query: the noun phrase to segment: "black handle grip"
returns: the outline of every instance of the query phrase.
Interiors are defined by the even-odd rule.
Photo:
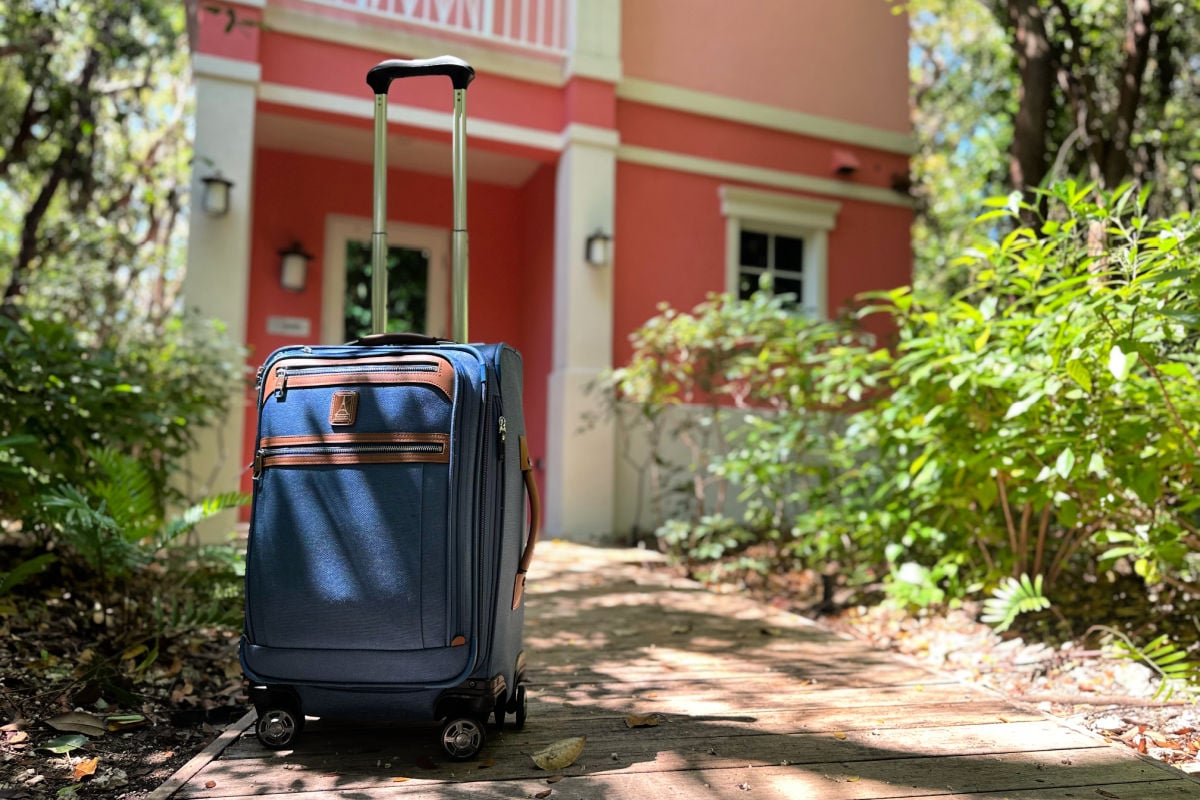
[[[446,343],[452,343],[448,340],[409,332],[391,333],[370,334],[348,342],[347,345],[354,346],[402,345],[431,346]]]
[[[451,79],[454,89],[466,89],[475,76],[474,70],[467,62],[453,56],[446,55],[435,58],[411,60],[393,59],[384,61],[371,68],[367,75],[367,82],[376,95],[387,94],[392,81],[401,78],[436,75],[444,75]]]

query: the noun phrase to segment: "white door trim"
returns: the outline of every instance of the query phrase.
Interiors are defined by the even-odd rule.
[[[351,241],[371,241],[371,219],[330,214],[326,219],[325,246],[323,261],[321,342],[327,344],[345,343],[344,306],[346,259],[346,242]],[[449,230],[442,228],[389,221],[387,227],[388,245],[425,249],[429,252],[428,299],[425,335],[447,338],[449,325]]]

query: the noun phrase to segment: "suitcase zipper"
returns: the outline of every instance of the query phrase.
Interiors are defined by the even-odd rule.
[[[289,367],[282,364],[275,369],[275,384],[274,397],[281,402],[285,398],[289,382],[307,387],[328,385],[326,378],[333,376],[337,378],[337,383],[354,383],[356,375],[398,375],[418,373],[438,373],[441,368],[437,363],[416,362],[404,364],[364,364],[330,367]],[[370,382],[367,377],[356,382]]]
[[[289,440],[272,445],[268,439],[256,453],[254,464],[253,476],[256,480],[266,468],[274,466],[317,466],[339,464],[394,463],[448,463],[448,434],[403,434],[361,435],[356,441],[351,434],[338,439],[336,435],[325,437],[276,437],[276,441]]]

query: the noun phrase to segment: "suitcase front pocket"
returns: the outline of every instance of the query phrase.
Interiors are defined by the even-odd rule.
[[[465,631],[459,630],[457,555],[450,543],[449,434],[400,432],[355,434],[347,433],[263,437],[255,459],[257,517],[248,555],[257,563],[254,572],[247,570],[248,628],[256,644],[293,649],[405,651],[447,648]]]

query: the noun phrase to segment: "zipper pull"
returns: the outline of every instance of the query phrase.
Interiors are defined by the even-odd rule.
[[[505,444],[507,432],[507,424],[505,416],[500,416],[498,422],[499,440],[502,445]]]
[[[260,365],[257,369],[255,374],[256,376],[256,381],[255,385],[256,391],[260,389],[262,385],[265,367],[265,365]]]
[[[286,392],[287,374],[287,370],[285,366],[281,366],[276,369],[276,375],[277,383],[275,391],[275,396],[278,401],[282,401]]]
[[[255,454],[253,463],[252,478],[254,480],[258,480],[262,473],[264,457],[264,449],[258,449]]]

